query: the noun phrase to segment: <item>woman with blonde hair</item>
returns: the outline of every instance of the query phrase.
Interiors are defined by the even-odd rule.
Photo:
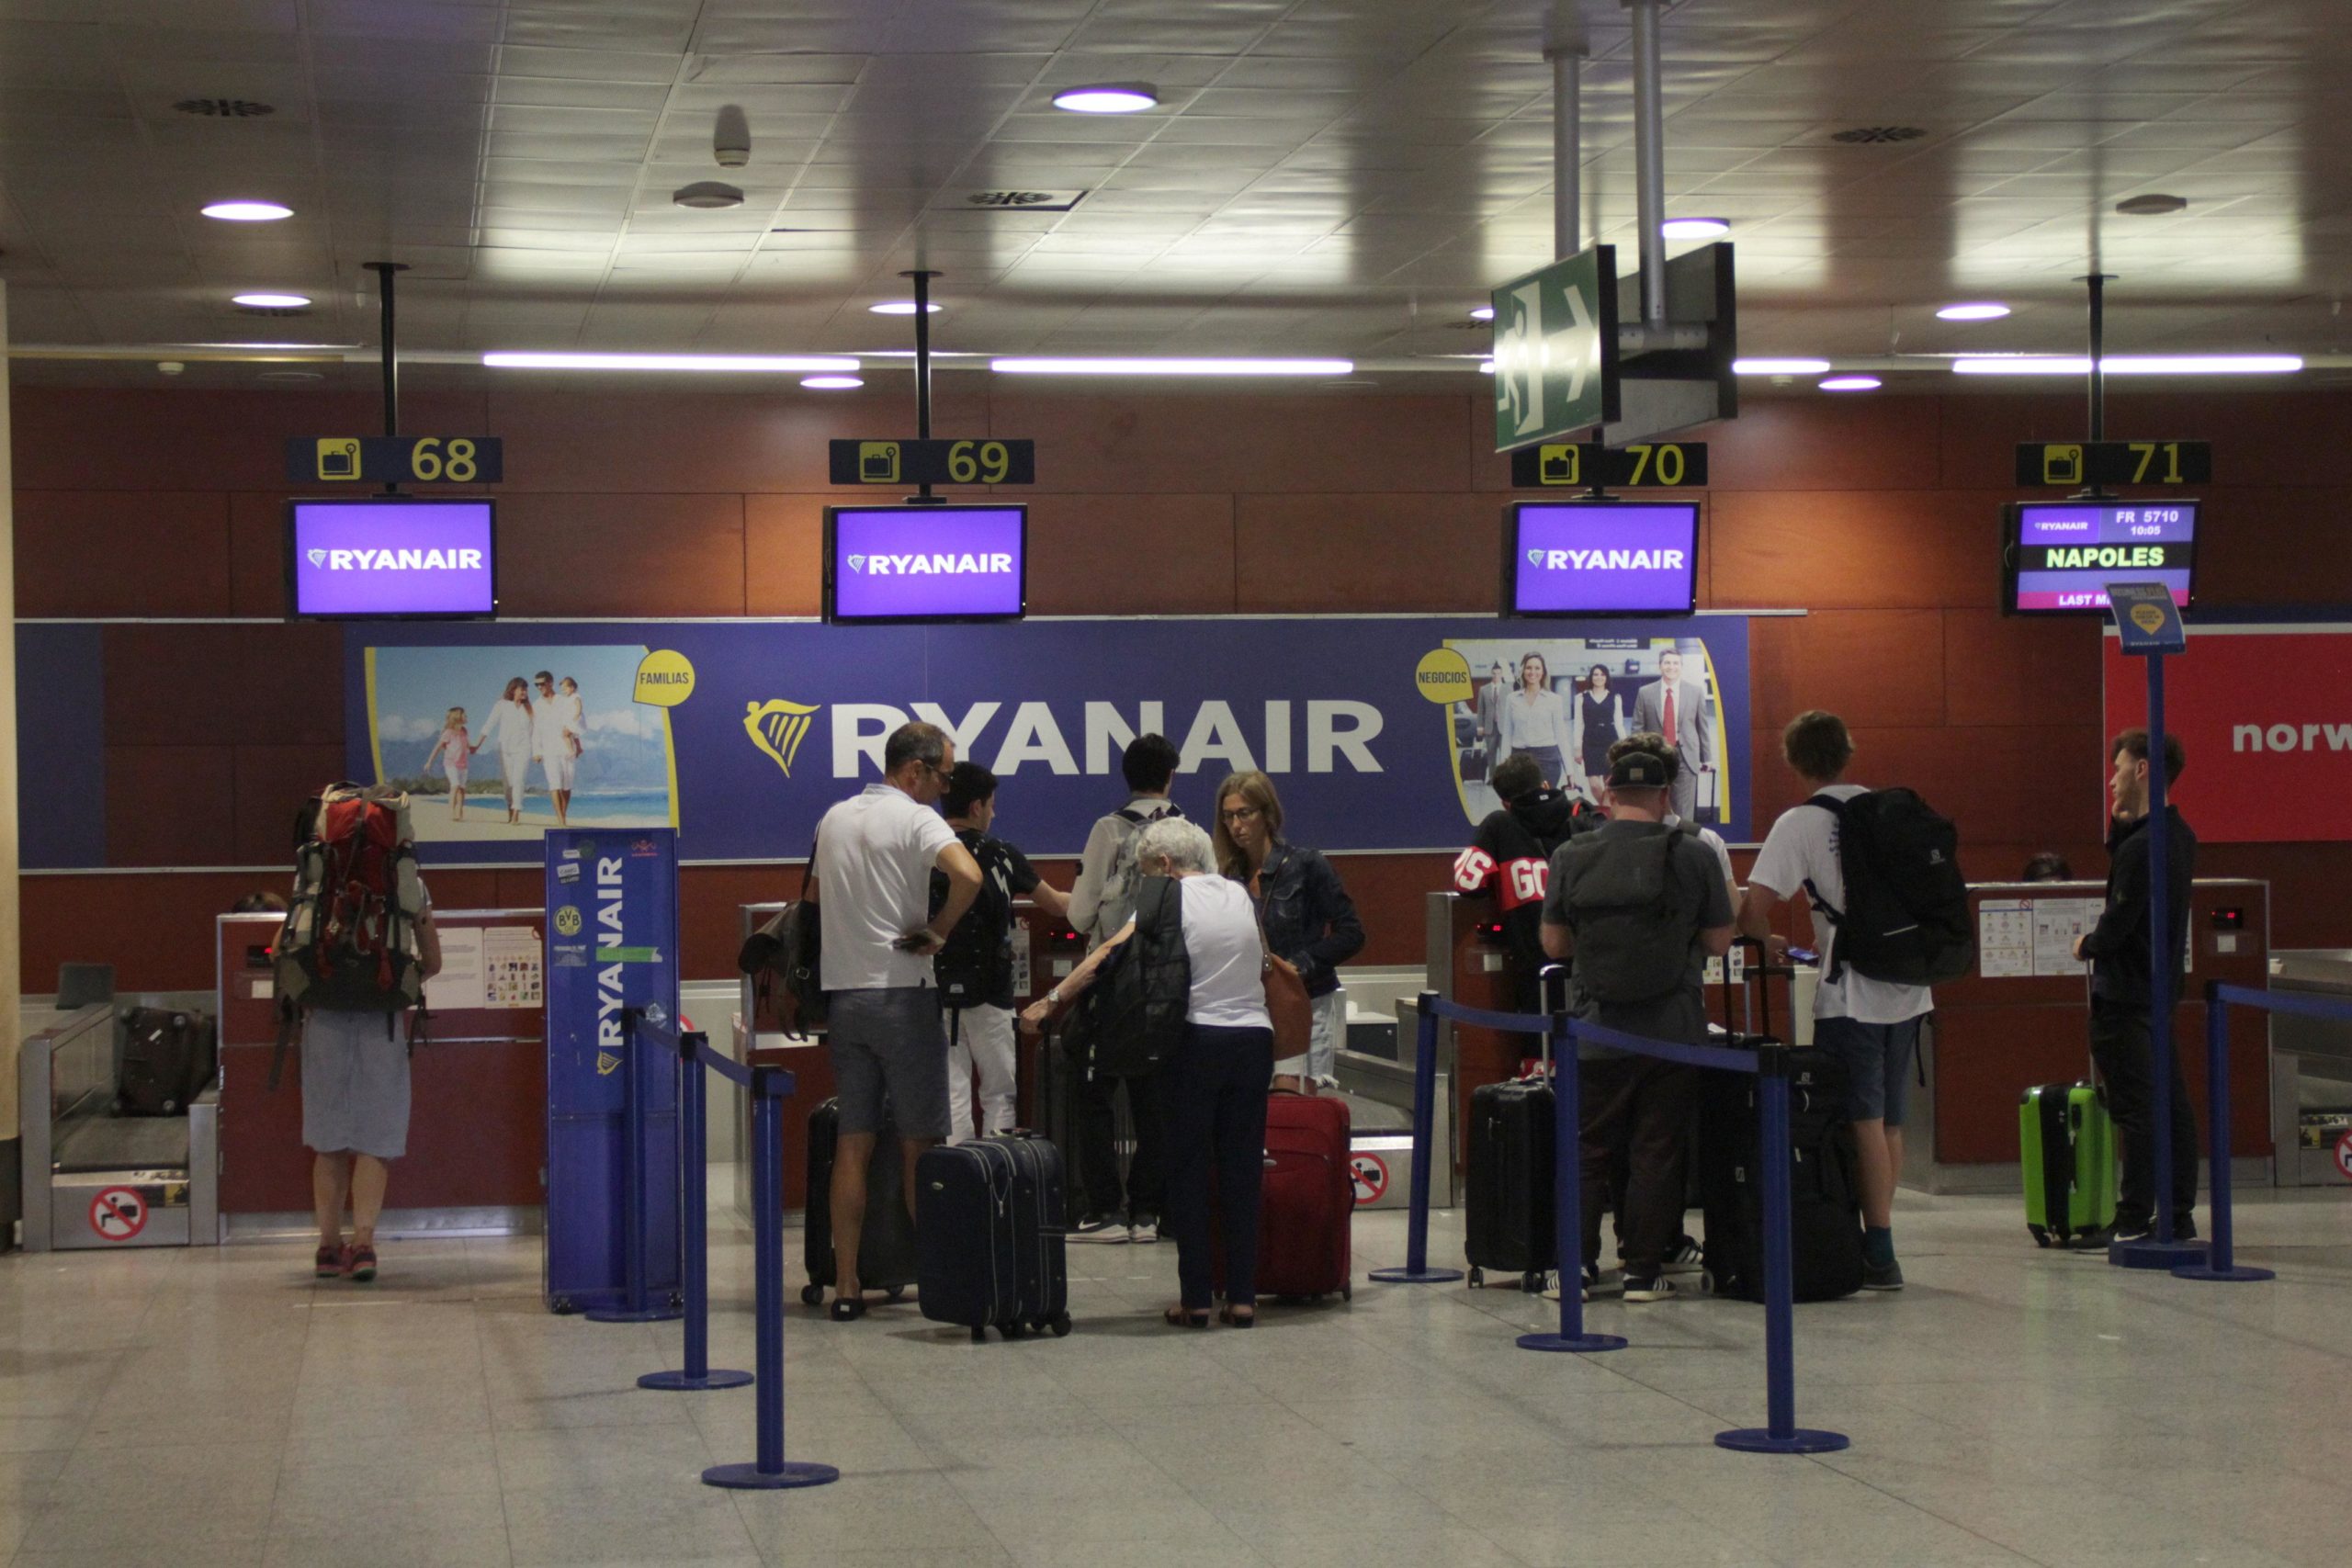
[[[1337,1088],[1336,1049],[1345,1029],[1345,1000],[1337,969],[1365,945],[1362,922],[1337,873],[1319,852],[1290,843],[1282,834],[1283,811],[1273,782],[1265,773],[1255,770],[1228,775],[1217,790],[1215,841],[1219,869],[1227,877],[1247,886],[1262,919],[1268,951],[1297,967],[1313,1005],[1311,1045],[1307,1054],[1276,1062],[1274,1088],[1302,1092]]]
[[[452,821],[463,821],[467,785],[472,751],[467,729],[467,711],[462,707],[450,707],[445,718],[445,725],[424,763],[424,769],[429,773],[436,759],[441,761],[450,787]]]

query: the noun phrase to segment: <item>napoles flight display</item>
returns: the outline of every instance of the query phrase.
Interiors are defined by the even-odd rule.
[[[1018,505],[837,507],[826,511],[825,615],[833,622],[994,620],[1021,618],[1025,605],[1025,507]]]
[[[2108,608],[2107,585],[2112,582],[2161,582],[2170,592],[2176,604],[2186,609],[2191,603],[2198,501],[2094,501],[2013,504],[2008,508],[2007,608],[2020,614],[2105,614]]]
[[[1506,614],[1521,615],[1688,615],[1695,608],[1698,503],[1589,502],[1515,503],[1510,509],[1503,602]]]

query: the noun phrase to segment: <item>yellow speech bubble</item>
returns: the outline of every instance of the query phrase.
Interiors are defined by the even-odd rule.
[[[2163,610],[2154,604],[2143,603],[2132,606],[2129,613],[2132,622],[2144,632],[2153,635],[2161,631],[2166,623]]]
[[[667,707],[682,705],[692,694],[695,683],[695,673],[688,659],[675,650],[652,650],[641,661],[636,673],[634,699],[637,703]]]
[[[1424,698],[1435,704],[1445,705],[1471,699],[1474,688],[1472,672],[1464,656],[1453,649],[1440,649],[1424,655],[1419,662],[1416,673],[1417,688]]]

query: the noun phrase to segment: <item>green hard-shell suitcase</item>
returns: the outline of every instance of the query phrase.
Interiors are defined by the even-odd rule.
[[[2087,1082],[2037,1086],[2023,1092],[2019,1118],[2021,1160],[2029,1228],[2039,1246],[2072,1247],[2101,1235],[2113,1224],[2117,1199],[2116,1142],[2113,1124],[2100,1090]]]

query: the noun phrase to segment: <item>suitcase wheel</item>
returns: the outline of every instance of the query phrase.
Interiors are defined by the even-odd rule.
[[[1486,1281],[1483,1269],[1474,1265],[1468,1270],[1466,1283],[1469,1289],[1485,1289]]]
[[[800,1294],[800,1299],[803,1303],[809,1306],[817,1306],[821,1304],[823,1298],[823,1287],[812,1282],[803,1286]]]
[[[1352,1302],[1352,1283],[1351,1280],[1342,1285],[1340,1292],[1343,1302]]]
[[[1000,1332],[1006,1340],[1021,1338],[1024,1331],[1023,1324],[1017,1320],[1010,1320],[999,1325]]]
[[[1072,1326],[1072,1319],[1067,1312],[1059,1313],[1050,1320],[1048,1325],[1056,1337],[1066,1337],[1070,1333]]]
[[[970,1331],[972,1344],[985,1344],[987,1339],[987,1331],[985,1326],[975,1326]]]
[[[1547,1276],[1544,1270],[1530,1270],[1520,1277],[1519,1288],[1522,1292],[1540,1295],[1545,1287]]]
[[[887,1290],[887,1300],[892,1303],[897,1303],[903,1299],[906,1287],[902,1285],[893,1285]]]

